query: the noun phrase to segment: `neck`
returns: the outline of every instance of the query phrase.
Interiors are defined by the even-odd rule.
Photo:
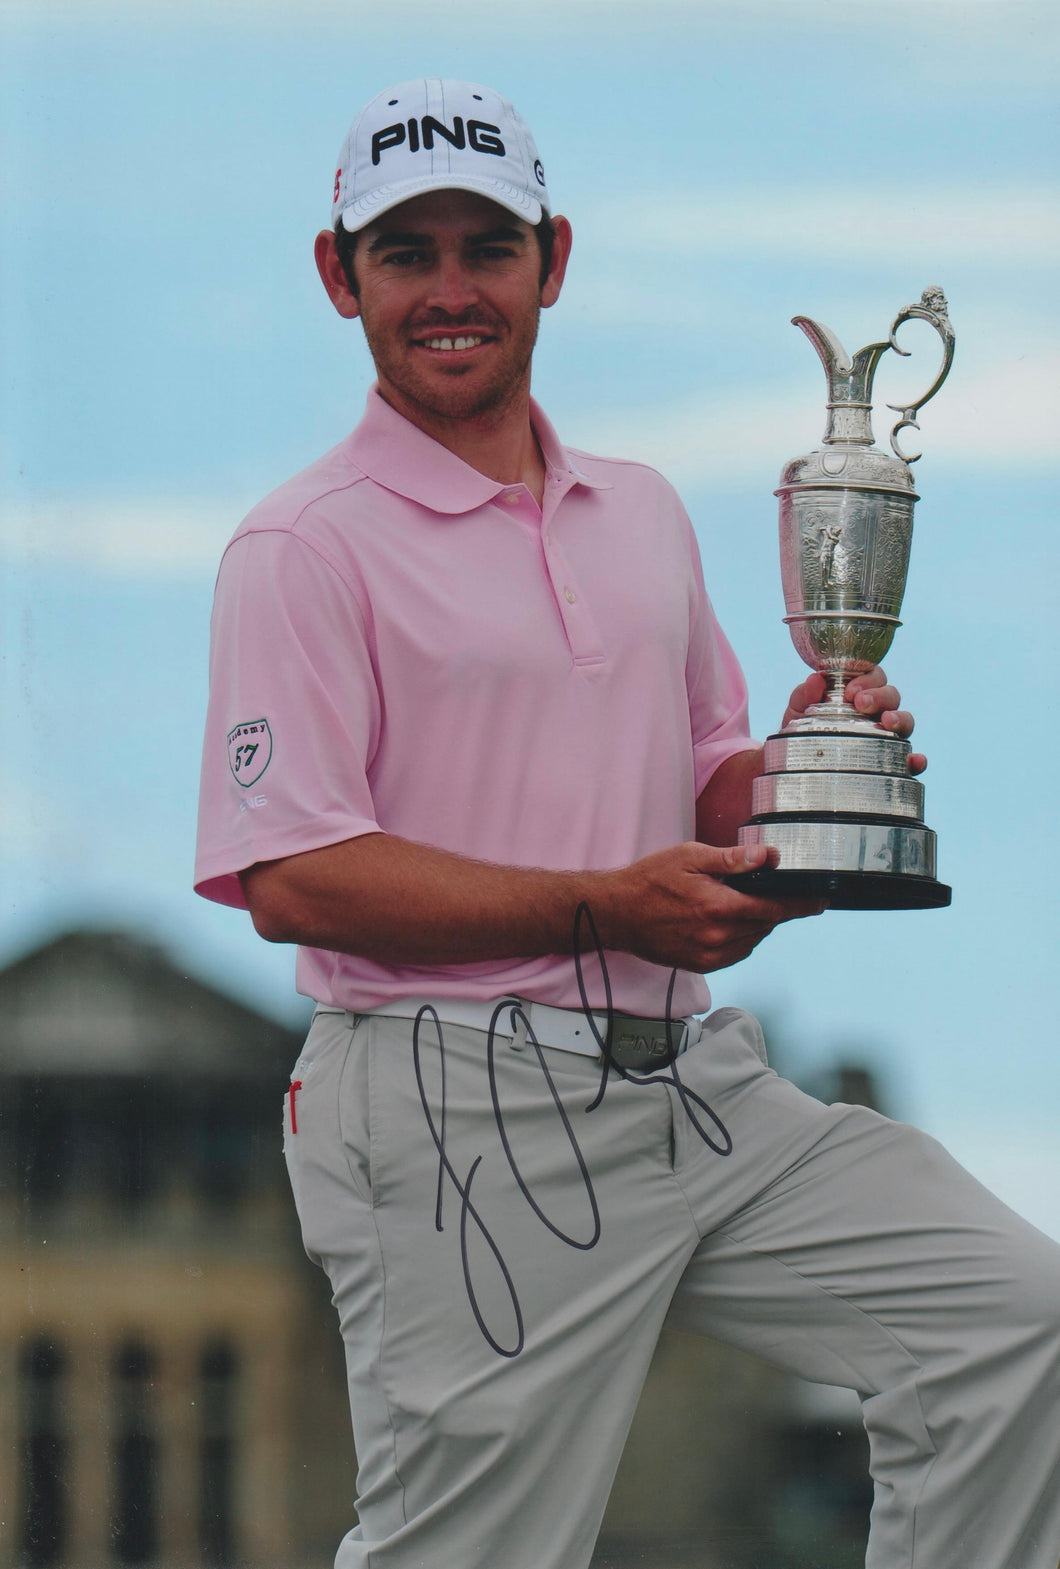
[[[545,463],[530,421],[529,388],[524,387],[502,407],[493,407],[476,415],[456,417],[445,416],[414,401],[380,379],[379,389],[385,400],[414,425],[482,474],[503,484],[524,483],[541,506],[544,491]]]

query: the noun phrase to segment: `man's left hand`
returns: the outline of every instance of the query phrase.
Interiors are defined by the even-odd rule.
[[[846,701],[867,717],[874,718],[881,727],[904,739],[913,732],[914,720],[910,713],[900,708],[900,692],[888,683],[884,671],[879,666],[850,680],[845,690]],[[793,691],[783,721],[784,725],[802,716],[807,708],[822,701],[827,690],[827,680],[819,673],[815,673]],[[909,773],[916,775],[927,767],[927,756],[913,752],[908,759]]]

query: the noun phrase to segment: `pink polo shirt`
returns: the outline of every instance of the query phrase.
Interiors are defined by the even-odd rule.
[[[651,468],[565,450],[537,405],[531,414],[548,469],[542,509],[524,486],[490,480],[405,420],[372,390],[364,419],[349,438],[260,503],[239,527],[222,560],[215,597],[195,887],[205,897],[245,909],[237,874],[240,869],[381,830],[486,861],[558,869],[610,869],[694,836],[694,800],[718,764],[749,745],[744,678],[707,602],[693,530],[673,489]],[[573,958],[557,956],[433,966],[388,964],[304,947],[298,953],[297,989],[321,1002],[358,1011],[409,995],[489,1000],[511,993],[564,1008],[580,1006]],[[629,954],[607,954],[615,1007],[652,1017],[663,1014],[669,973]],[[704,1011],[710,1000],[703,978],[681,971],[673,997],[676,1015]],[[603,1002],[596,964],[587,965],[592,1002]]]

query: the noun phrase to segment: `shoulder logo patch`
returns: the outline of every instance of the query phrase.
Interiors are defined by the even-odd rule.
[[[272,755],[272,737],[267,719],[259,719],[239,724],[230,731],[227,738],[229,765],[233,776],[239,785],[246,788],[257,782],[266,770]]]

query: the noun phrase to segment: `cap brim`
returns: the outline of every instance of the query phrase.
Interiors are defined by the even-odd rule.
[[[439,174],[379,187],[346,206],[340,214],[343,227],[350,232],[357,232],[394,207],[418,195],[431,191],[451,189],[463,190],[482,195],[504,207],[531,225],[536,225],[547,210],[541,201],[508,182],[487,177],[458,174]]]

